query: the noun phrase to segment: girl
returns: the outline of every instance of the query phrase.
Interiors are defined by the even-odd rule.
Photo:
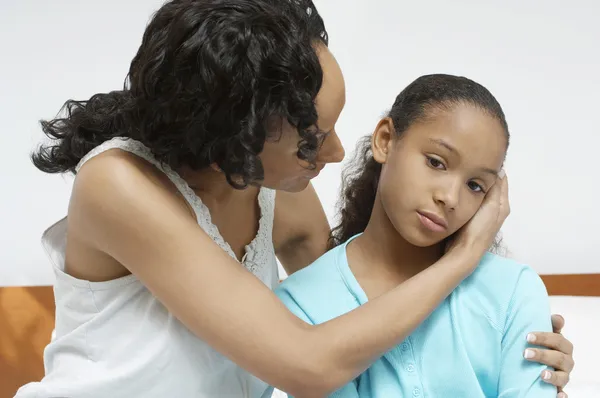
[[[384,352],[406,338],[463,278],[471,273],[507,215],[495,204],[479,212],[458,242],[442,259],[417,277],[346,316],[319,326],[309,326],[291,314],[270,290],[278,283],[276,255],[289,274],[311,263],[325,252],[330,228],[310,181],[328,163],[340,161],[345,156],[334,126],[345,102],[344,80],[337,62],[327,48],[327,35],[321,18],[309,0],[174,0],[166,3],[150,21],[123,90],[66,103],[66,115],[41,124],[53,141],[33,154],[35,166],[48,173],[77,172],[67,217],[46,231],[43,242],[55,267],[56,337],[45,350],[45,379],[21,388],[16,397],[269,397],[272,385],[300,396],[326,395],[356,377]],[[566,338],[552,333],[540,361],[570,360]],[[569,367],[553,382],[563,386]]]
[[[372,136],[362,143],[363,158],[347,176],[342,205],[340,225],[333,230],[331,244],[336,247],[311,265],[288,278],[277,290],[277,294],[296,315],[311,324],[326,322],[385,294],[434,264],[457,240],[487,199],[506,198],[507,182],[502,169],[509,141],[509,132],[503,111],[491,93],[482,86],[466,78],[446,75],[431,75],[418,78],[399,94],[388,116],[380,121]],[[522,397],[556,397],[556,388],[540,380],[549,374],[545,366],[523,360],[529,330],[551,331],[549,304],[543,282],[531,268],[489,253],[483,257],[475,272],[465,279],[405,341],[388,352],[359,377],[331,396],[338,397]],[[412,300],[419,300],[422,292],[417,292]]]

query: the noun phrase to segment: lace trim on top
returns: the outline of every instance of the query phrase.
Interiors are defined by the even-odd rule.
[[[167,165],[160,162],[155,158],[150,149],[140,142],[131,138],[115,137],[99,145],[83,157],[75,169],[77,173],[85,162],[105,151],[116,148],[135,154],[155,166],[165,174],[181,193],[193,209],[196,215],[197,221],[201,228],[226,252],[233,258],[239,261],[229,244],[224,239],[219,231],[217,226],[213,223],[209,209],[181,176]],[[272,247],[272,231],[274,208],[275,191],[267,188],[261,188],[258,197],[260,211],[259,226],[255,237],[245,248],[245,254],[240,262],[252,273],[257,274],[261,268],[267,267],[268,255],[274,255]]]

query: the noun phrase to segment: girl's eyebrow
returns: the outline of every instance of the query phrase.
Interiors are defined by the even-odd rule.
[[[454,154],[458,156],[460,156],[460,154],[458,150],[453,146],[447,142],[442,139],[440,139],[430,138],[429,141],[433,144],[443,148]],[[489,168],[485,167],[480,169],[482,172],[496,176],[500,173],[496,170]]]
[[[430,138],[429,140],[431,143],[444,148],[453,153],[457,155],[460,155],[458,150],[450,144],[442,139],[438,139]]]
[[[494,176],[498,176],[498,171],[488,168],[481,168],[480,170],[485,173],[492,174]]]

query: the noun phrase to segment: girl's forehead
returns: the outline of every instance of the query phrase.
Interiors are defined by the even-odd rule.
[[[488,113],[474,106],[468,105],[458,105],[453,109],[438,113],[433,117],[427,118],[420,122],[414,123],[406,132],[403,138],[416,144],[424,146],[441,151],[445,154],[466,161],[475,161],[479,163],[485,163],[485,167],[493,168],[500,167],[506,154],[507,134],[500,122]]]

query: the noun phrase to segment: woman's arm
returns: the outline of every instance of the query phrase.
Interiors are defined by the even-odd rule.
[[[312,263],[326,252],[328,239],[330,234],[330,227],[321,203],[313,186],[309,184],[305,190],[297,193],[277,192],[276,197],[273,231],[273,242],[276,254],[287,274],[290,275]]]
[[[326,216],[319,199],[313,187],[309,184],[308,188],[300,193],[277,193],[276,209],[273,235],[278,258],[288,275],[310,264],[325,253],[327,240],[329,235],[329,226]],[[536,337],[535,343],[540,347],[532,350],[534,356],[526,360],[545,364],[557,370],[550,372],[550,379],[544,381],[559,387],[560,392],[566,386],[574,366],[572,343],[560,334],[565,322],[563,317],[559,315],[552,315],[552,322],[553,333],[532,331],[531,335]],[[559,398],[563,397],[559,392]]]
[[[120,157],[108,156],[88,162],[77,175],[69,211],[69,228],[90,246],[109,255],[128,269],[182,322],[201,339],[245,369],[274,386],[299,397],[326,395],[352,380],[387,350],[404,339],[474,268],[508,213],[505,181],[482,212],[480,221],[458,246],[434,265],[387,294],[344,316],[317,326],[309,326],[291,313],[266,286],[217,246],[197,224],[178,198]]]

